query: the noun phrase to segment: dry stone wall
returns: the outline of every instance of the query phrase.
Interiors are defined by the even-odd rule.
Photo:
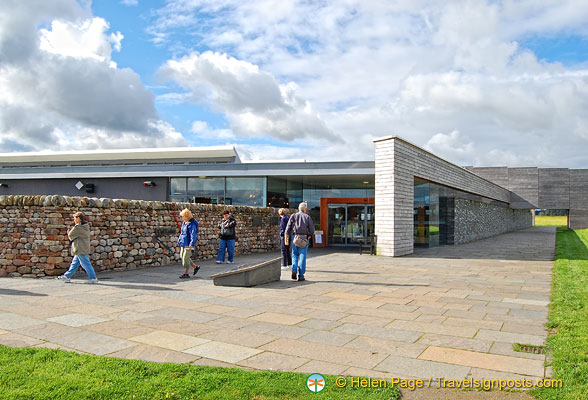
[[[532,226],[532,214],[530,210],[518,210],[466,199],[456,198],[455,203],[454,232],[454,244],[462,244],[504,233],[525,228]]]
[[[277,209],[265,207],[229,206],[167,202],[71,197],[57,195],[43,196],[10,196],[0,196],[0,276],[18,276],[35,277],[59,275],[66,271],[71,261],[67,231],[72,225],[72,214],[80,210],[86,215],[91,228],[91,259],[96,271],[132,269],[142,266],[157,266],[180,262],[177,240],[178,230],[174,215],[181,224],[180,210],[189,208],[199,222],[199,237],[194,259],[208,259],[216,256],[219,244],[217,223],[221,220],[222,209],[228,208],[237,221],[236,255],[277,250],[280,245]],[[155,237],[171,249],[171,254]]]

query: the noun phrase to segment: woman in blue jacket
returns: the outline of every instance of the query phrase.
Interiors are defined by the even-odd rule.
[[[185,270],[184,274],[179,277],[183,279],[189,278],[189,268],[194,264],[193,276],[197,273],[200,268],[198,265],[192,263],[191,258],[192,250],[196,248],[198,229],[198,221],[193,216],[192,212],[188,209],[184,209],[179,213],[183,220],[179,237],[178,238],[178,244],[180,248],[180,253],[182,261],[182,265],[184,266]]]

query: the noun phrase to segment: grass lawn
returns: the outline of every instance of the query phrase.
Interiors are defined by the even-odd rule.
[[[553,287],[548,326],[552,334],[547,341],[547,346],[552,355],[553,378],[563,380],[563,388],[557,389],[534,389],[531,394],[540,399],[567,399],[572,400],[588,398],[588,229],[580,230],[568,230],[564,228],[558,228],[557,238],[556,257],[553,279]]]
[[[307,374],[267,371],[250,371],[228,368],[195,366],[182,364],[164,364],[87,355],[41,348],[13,348],[0,346],[0,399],[162,399],[253,399],[257,400],[272,399],[396,399],[400,396],[396,388],[359,389],[355,388],[337,388],[335,384],[336,377],[326,376],[326,387],[321,393],[315,394],[309,391],[306,386]]]
[[[535,216],[535,226],[562,226],[566,227],[567,225],[567,216],[541,216],[537,215],[539,216]]]

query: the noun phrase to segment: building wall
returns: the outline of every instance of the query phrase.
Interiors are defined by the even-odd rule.
[[[181,221],[179,213],[183,208],[190,208],[200,225],[194,260],[212,258],[216,256],[219,244],[217,223],[222,219],[221,212],[226,206],[237,220],[236,261],[240,254],[278,250],[280,243],[277,209],[264,207],[230,206],[199,204],[118,200],[59,196],[8,196],[0,195],[0,276],[32,276],[59,275],[65,272],[71,261],[67,231],[72,225],[72,214],[78,210],[87,214],[91,230],[91,259],[96,271],[119,269],[132,269],[142,266],[148,267],[180,262],[177,244],[178,229],[175,218]],[[171,253],[157,241],[156,236],[171,249]]]
[[[570,200],[569,227],[572,229],[581,229],[588,228],[588,169],[570,169]]]
[[[412,253],[414,244],[413,235],[413,211],[414,199],[413,180],[415,176],[444,185],[504,202],[510,202],[510,194],[508,190],[484,179],[473,173],[439,158],[430,153],[396,137],[375,140],[375,220],[376,226],[375,230],[378,237],[378,254],[390,256],[399,256]]]
[[[86,196],[110,198],[130,199],[152,201],[167,201],[169,190],[169,179],[164,177],[152,178],[148,177],[144,178],[132,178],[81,178],[72,179],[68,178],[58,179],[21,179],[1,180],[0,182],[8,184],[8,187],[0,187],[0,195],[52,195],[57,194],[65,196]],[[78,190],[74,185],[79,181],[85,184],[90,183],[95,184],[94,193],[88,194],[84,188]],[[144,181],[151,181],[155,183],[155,186],[143,186]]]
[[[548,168],[538,168],[534,167],[516,168],[499,167],[493,168],[467,167],[473,172],[482,177],[500,185],[505,185],[504,173],[506,169],[508,178],[505,187],[511,191],[510,207],[516,209],[529,209],[533,208],[550,209],[562,209],[569,210],[569,225],[574,229],[581,229],[588,228],[588,169]]]
[[[565,168],[538,168],[538,202],[539,208],[552,209],[569,209],[570,207],[569,199],[570,181],[569,169]]]
[[[532,213],[528,210],[517,210],[480,202],[464,199],[456,198],[455,203],[454,232],[454,244],[462,244],[515,230],[526,228],[532,226]]]

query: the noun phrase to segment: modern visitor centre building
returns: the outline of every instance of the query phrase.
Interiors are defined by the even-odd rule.
[[[0,154],[0,195],[40,195],[57,194],[71,196],[221,204],[243,206],[296,208],[301,201],[308,202],[309,212],[323,238],[315,246],[351,246],[377,236],[377,253],[383,255],[398,256],[412,253],[415,246],[429,247],[464,243],[533,225],[533,209],[550,209],[565,210],[570,228],[588,228],[588,169],[483,167],[460,167],[398,137],[393,136],[375,139],[375,161],[309,162],[302,161],[242,162],[233,146],[193,148],[110,150],[69,152],[8,153]]]

